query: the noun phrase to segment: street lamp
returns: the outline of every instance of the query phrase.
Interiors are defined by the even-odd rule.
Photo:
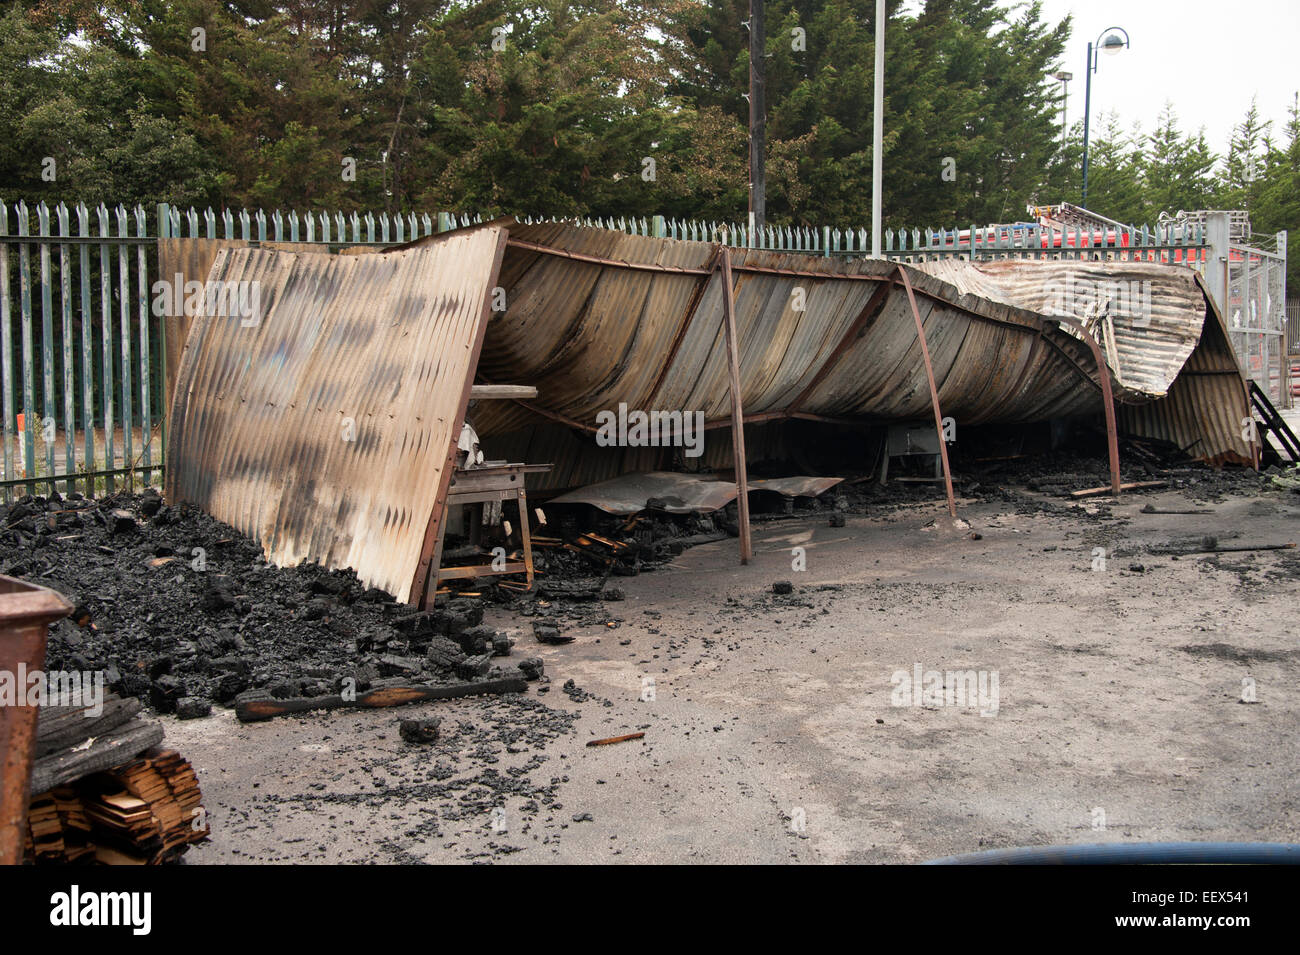
[[[1088,155],[1090,103],[1091,75],[1097,70],[1100,51],[1112,56],[1130,45],[1129,36],[1122,27],[1110,27],[1102,31],[1104,38],[1100,35],[1095,43],[1089,42],[1087,49],[1087,69],[1086,73],[1083,160],[1082,170],[1083,182],[1081,207],[1087,208],[1088,175],[1089,168]],[[1123,33],[1123,39],[1118,35]]]
[[[1064,153],[1068,139],[1067,136],[1068,131],[1067,127],[1068,111],[1068,82],[1073,79],[1073,73],[1066,71],[1057,71],[1052,74],[1053,78],[1061,82],[1063,91],[1062,116],[1062,153]]]
[[[882,257],[881,232],[882,217],[883,137],[883,122],[884,100],[883,90],[884,74],[884,54],[886,7],[885,0],[877,0],[875,15],[875,43],[873,97],[873,165],[872,188],[872,257],[877,259]]]

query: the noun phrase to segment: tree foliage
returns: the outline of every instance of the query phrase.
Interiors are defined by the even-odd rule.
[[[739,219],[747,205],[748,0],[112,0],[14,2],[0,16],[0,164],[6,198],[273,208],[428,210]],[[925,0],[914,13],[891,1],[886,43],[884,219],[892,227],[981,224],[1022,218],[1026,204],[1080,199],[1081,129],[1060,130],[1060,85],[1050,78],[1070,38],[1071,21],[1047,22],[1036,0],[1009,9],[980,0]],[[870,220],[875,0],[766,0],[768,210],[771,223],[858,226]],[[1115,219],[1143,223],[1184,208],[1246,208],[1259,232],[1300,227],[1300,113],[1275,132],[1252,107],[1218,155],[1201,133],[1184,133],[1170,105],[1151,131],[1121,129],[1114,116],[1094,116],[1088,205]],[[56,178],[44,175],[46,156],[55,160]]]

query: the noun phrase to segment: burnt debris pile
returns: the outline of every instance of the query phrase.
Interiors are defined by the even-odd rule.
[[[383,592],[363,586],[351,571],[328,571],[314,564],[284,569],[265,564],[260,547],[192,506],[167,506],[155,491],[137,495],[120,494],[92,501],[76,496],[25,497],[0,510],[0,570],[57,590],[74,603],[75,613],[51,628],[46,657],[47,671],[103,672],[106,688],[143,701],[157,711],[190,717],[206,715],[213,704],[232,706],[247,696],[287,700],[366,690],[393,682],[451,684],[490,679],[512,687],[525,670],[536,679],[541,669],[529,659],[525,668],[501,665],[512,641],[483,624],[483,600],[456,596],[430,612],[416,612]]]

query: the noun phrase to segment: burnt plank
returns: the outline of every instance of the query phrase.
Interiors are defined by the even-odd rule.
[[[358,695],[354,701],[346,701],[338,694],[295,699],[249,698],[241,700],[236,705],[236,717],[243,722],[261,721],[288,714],[318,710],[353,707],[364,708],[376,708],[403,705],[411,703],[479,695],[524,692],[527,687],[527,682],[519,677],[436,686],[417,684],[406,684],[378,687]]]

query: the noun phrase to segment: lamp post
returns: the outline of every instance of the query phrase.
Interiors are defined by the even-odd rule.
[[[1097,40],[1088,44],[1087,52],[1085,99],[1084,135],[1082,171],[1083,181],[1081,207],[1087,208],[1089,160],[1088,154],[1091,76],[1096,71],[1101,51],[1111,56],[1130,46],[1129,36],[1122,27],[1110,27],[1102,31]],[[1118,34],[1123,34],[1122,40]]]
[[[884,76],[884,47],[886,8],[885,0],[877,0],[875,16],[875,35],[873,101],[873,165],[872,188],[872,257],[877,259],[882,257],[881,233],[883,122],[884,100],[883,88]]]
[[[752,248],[760,245],[755,239],[764,231],[766,218],[765,205],[765,55],[764,0],[750,0],[749,39],[750,63],[749,127],[750,133],[750,150],[749,243]]]
[[[1068,83],[1073,77],[1073,73],[1066,71],[1057,71],[1052,74],[1053,78],[1061,82],[1063,91],[1062,116],[1062,154],[1064,154],[1068,140],[1068,130],[1067,126],[1068,114]]]

